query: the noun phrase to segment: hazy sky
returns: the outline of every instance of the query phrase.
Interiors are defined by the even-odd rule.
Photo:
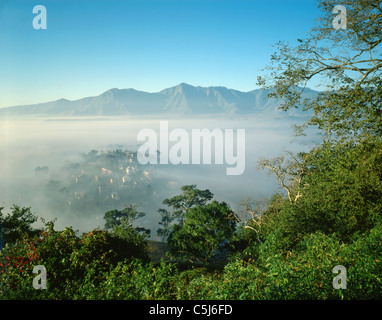
[[[74,99],[97,95],[111,88],[134,88],[138,90],[153,92],[185,82],[197,86],[224,86],[243,91],[256,89],[256,79],[274,51],[271,45],[280,40],[294,42],[305,35],[312,28],[319,13],[314,0],[128,0],[124,1],[84,0],[0,0],[0,107],[49,101],[61,98]],[[35,5],[44,5],[47,10],[47,30],[35,30],[31,24],[35,15],[31,12]]]

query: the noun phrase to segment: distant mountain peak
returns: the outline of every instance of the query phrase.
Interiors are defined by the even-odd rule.
[[[59,99],[55,101],[61,103],[70,102],[70,100],[63,98]]]
[[[138,91],[132,88],[124,89],[112,88],[97,96],[84,98],[71,101],[63,98],[55,101],[31,105],[17,106],[0,109],[0,116],[21,116],[25,115],[32,116],[118,116],[135,114],[140,115],[169,113],[174,114],[240,114],[275,113],[281,102],[277,99],[270,99],[266,96],[270,90],[258,89],[248,92],[243,92],[221,86],[197,87],[183,82],[173,87],[168,88],[156,93]],[[318,93],[310,88],[305,95],[310,96]]]
[[[111,88],[113,89],[110,89],[106,91],[102,94],[100,95],[102,95],[114,94],[120,92],[120,89],[116,88]]]
[[[183,82],[178,85],[176,86],[179,87],[195,87],[191,85]]]

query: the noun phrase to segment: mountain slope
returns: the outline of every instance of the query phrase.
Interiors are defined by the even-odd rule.
[[[267,98],[268,90],[258,89],[248,92],[243,92],[223,87],[197,87],[182,83],[176,86],[154,93],[143,92],[132,89],[111,89],[98,96],[84,98],[72,101],[64,99],[55,101],[31,105],[17,106],[0,109],[0,116],[111,116],[134,115],[161,114],[165,113],[178,114],[238,114],[273,113],[280,105],[280,100]],[[308,89],[305,94],[313,97],[318,92]]]

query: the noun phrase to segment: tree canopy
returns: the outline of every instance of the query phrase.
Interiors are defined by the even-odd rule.
[[[207,263],[219,258],[219,255],[224,255],[224,250],[226,249],[235,230],[237,221],[237,217],[228,205],[224,202],[220,203],[214,200],[213,202],[204,206],[201,205],[193,207],[185,213],[184,223],[178,224],[173,227],[171,231],[167,242],[170,247],[172,254],[183,259],[192,262],[200,262]]]
[[[284,111],[292,108],[301,107],[305,110],[313,110],[313,115],[306,124],[316,126],[325,134],[326,139],[335,137],[341,139],[357,139],[366,136],[380,137],[382,132],[381,112],[382,104],[382,84],[381,80],[382,60],[381,51],[382,35],[381,31],[382,19],[381,1],[369,0],[339,0],[319,0],[317,3],[322,15],[317,19],[316,26],[310,31],[310,36],[304,39],[298,39],[298,46],[294,47],[282,41],[276,44],[276,52],[272,55],[270,65],[266,67],[267,75],[258,77],[258,84],[272,90],[269,96],[281,98],[283,102],[281,107]],[[346,8],[346,29],[339,29],[333,28],[333,8],[337,5],[341,5]],[[319,81],[322,92],[314,98],[302,98],[302,91],[315,81]]]
[[[382,299],[382,293],[382,116],[381,112],[382,86],[381,74],[382,12],[381,1],[369,0],[317,0],[322,15],[317,21],[317,25],[306,39],[299,39],[297,48],[281,41],[276,45],[277,51],[271,58],[269,73],[258,82],[271,90],[270,96],[283,98],[283,110],[298,107],[314,111],[305,126],[317,126],[324,136],[322,141],[312,146],[310,150],[298,153],[286,152],[273,159],[261,159],[259,168],[268,170],[278,181],[283,193],[276,192],[268,199],[244,199],[236,214],[227,203],[214,200],[211,191],[198,189],[195,184],[181,187],[181,194],[162,200],[169,209],[158,209],[161,219],[158,233],[166,243],[173,260],[154,263],[147,256],[147,234],[142,235],[133,225],[135,220],[145,215],[132,204],[121,210],[112,210],[105,213],[105,230],[97,229],[79,236],[70,228],[55,232],[53,223],[46,224],[44,229],[36,233],[31,225],[36,219],[29,208],[13,207],[12,213],[5,216],[0,207],[0,223],[7,245],[0,252],[1,298],[12,299],[197,299]],[[36,263],[45,265],[49,274],[47,290],[34,290],[31,285],[33,267]],[[333,28],[333,9],[338,4],[346,8],[346,29]],[[301,93],[318,77],[325,89],[317,96],[302,99]],[[347,274],[347,287],[334,288],[334,271],[337,266],[345,267]]]

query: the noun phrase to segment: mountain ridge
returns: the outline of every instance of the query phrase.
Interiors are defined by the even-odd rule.
[[[48,102],[29,105],[13,106],[0,109],[0,116],[99,116],[111,116],[157,114],[164,114],[169,113],[182,115],[223,114],[231,115],[238,114],[277,113],[277,109],[281,103],[280,99],[268,98],[269,89],[255,89],[249,92],[245,92],[220,86],[212,86],[206,87],[190,85],[186,83],[180,83],[179,85],[164,89],[158,92],[151,93],[130,88],[124,89],[112,88],[97,96],[87,97],[74,100],[68,100],[64,98]],[[302,95],[313,96],[319,92],[309,89]]]

